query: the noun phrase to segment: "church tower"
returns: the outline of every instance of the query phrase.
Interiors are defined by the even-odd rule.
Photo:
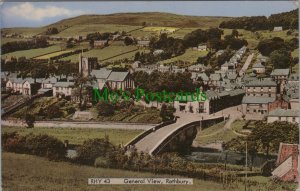
[[[90,74],[91,70],[91,67],[88,61],[88,58],[87,57],[83,57],[82,54],[79,54],[79,74],[80,72],[81,76],[86,77]]]

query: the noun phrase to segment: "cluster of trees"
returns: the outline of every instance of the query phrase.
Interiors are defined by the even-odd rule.
[[[192,79],[191,78],[191,73],[185,72],[181,73],[177,73],[163,72],[155,71],[150,74],[147,73],[142,71],[138,71],[138,72],[133,73],[133,79],[137,87],[144,89],[145,91],[152,92],[159,92],[163,91],[174,92],[186,91],[191,92],[195,91],[196,87],[193,83]]]
[[[255,124],[255,126],[252,130],[252,132],[249,136],[245,137],[241,137],[235,138],[225,144],[225,149],[233,150],[240,152],[245,152],[245,145],[247,140],[248,151],[251,156],[251,161],[253,161],[256,155],[260,152],[264,152],[268,158],[270,152],[277,153],[281,142],[286,143],[291,143],[298,144],[299,138],[299,130],[297,125],[290,123],[286,122],[282,122],[266,123],[260,121]]]
[[[224,21],[220,23],[219,27],[221,28],[238,29],[243,29],[252,31],[263,30],[273,30],[273,28],[277,26],[282,26],[284,30],[285,29],[298,29],[298,9],[291,11],[277,14],[273,14],[268,18],[264,16],[242,17],[240,17],[234,18],[228,21]]]
[[[51,27],[47,29],[46,34],[46,35],[50,35],[57,34],[59,33],[58,29],[55,27]]]
[[[224,33],[224,31],[220,29],[216,28],[211,28],[206,30],[198,29],[189,33],[185,36],[183,40],[184,40],[185,46],[190,47],[194,47],[201,43],[207,43],[208,48],[214,49],[217,50],[229,48],[235,50],[237,50],[244,46],[245,46],[249,43],[244,39],[239,39],[239,34],[237,30],[232,30],[232,34],[224,36],[224,39],[221,39],[221,37]]]
[[[174,55],[174,56],[178,56],[184,53],[186,48],[182,39],[177,39],[172,37],[168,37],[166,33],[162,33],[164,34],[161,34],[159,39],[157,39],[154,37],[150,39],[150,44],[149,44],[151,51],[152,52],[157,49],[159,49],[163,50],[164,57],[170,58],[171,57]]]
[[[37,38],[33,40],[23,41],[16,41],[4,43],[5,44],[1,45],[2,54],[4,54],[16,51],[23,50],[33,49],[42,48],[48,47],[49,45],[48,41],[44,38]]]
[[[51,61],[47,63],[43,61],[42,61],[27,59],[24,57],[17,58],[19,59],[12,58],[11,61],[6,62],[2,61],[1,69],[2,71],[13,72],[19,72],[18,76],[24,78],[28,77],[39,78],[47,78],[54,75],[57,75],[61,77],[62,75],[66,75],[66,77],[70,76],[74,74],[78,73],[78,65],[75,64],[69,61]]]
[[[275,67],[273,68],[287,68],[294,65],[298,63],[298,58],[294,59],[292,58],[291,53],[293,51],[298,48],[298,42],[299,42],[298,38],[293,38],[289,40],[283,41],[285,40],[279,37],[275,37],[271,39],[267,39],[260,41],[258,45],[257,44],[257,48],[261,53],[261,54],[265,56],[269,56],[270,58],[269,62]]]

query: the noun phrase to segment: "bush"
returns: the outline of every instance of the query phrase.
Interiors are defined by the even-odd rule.
[[[65,158],[66,153],[66,149],[64,146],[63,142],[62,142],[54,137],[46,135],[39,135],[29,134],[25,136],[21,136],[14,132],[15,133],[6,133],[2,134],[2,145],[4,150],[6,151],[19,153],[30,154],[39,156],[46,157],[51,160],[61,160]]]
[[[22,144],[20,142],[20,138],[16,132],[11,132],[13,133],[3,133],[2,136],[1,142],[3,150],[5,151],[12,152],[19,152],[24,149],[22,149]]]
[[[111,116],[115,113],[114,109],[115,109],[113,105],[105,101],[102,101],[98,103],[97,106],[98,110],[98,114],[101,116]]]
[[[48,135],[44,135],[40,134],[41,135],[28,134],[23,138],[22,142],[24,142],[25,150],[26,153],[35,155],[39,156],[43,156],[46,157],[51,160],[60,160],[65,158],[66,154],[66,149],[62,141],[61,141],[54,137]]]
[[[113,146],[109,141],[108,137],[104,138],[106,139],[91,139],[84,141],[84,143],[80,146],[76,148],[77,153],[77,157],[76,160],[80,163],[86,164],[93,165],[97,157],[105,157],[108,152],[112,151],[113,147]]]
[[[26,125],[27,123],[27,128],[33,128],[34,126],[35,120],[35,116],[31,114],[26,114],[25,119]]]

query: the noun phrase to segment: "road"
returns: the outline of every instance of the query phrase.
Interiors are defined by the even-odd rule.
[[[252,55],[249,55],[244,64],[242,68],[239,72],[239,76],[243,76],[247,70],[254,56],[254,53],[250,54]]]
[[[101,122],[87,122],[67,121],[36,121],[34,125],[36,127],[60,128],[89,128],[110,129],[116,129],[137,130],[147,130],[154,127],[157,124],[145,124],[125,123],[121,123]],[[26,127],[26,125],[24,121],[16,120],[1,120],[1,124],[2,126],[19,127]]]

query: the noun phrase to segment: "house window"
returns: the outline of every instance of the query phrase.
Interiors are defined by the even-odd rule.
[[[253,113],[256,113],[256,109],[252,110],[255,112]]]
[[[271,97],[271,94],[269,94],[269,97]]]
[[[281,121],[281,117],[278,117],[279,121]]]
[[[260,95],[263,96],[263,94]]]
[[[293,123],[294,122],[296,121],[294,116],[292,119]]]

